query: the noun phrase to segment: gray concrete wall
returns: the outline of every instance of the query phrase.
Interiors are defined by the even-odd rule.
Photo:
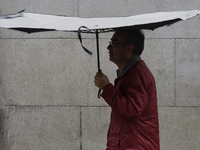
[[[93,78],[97,70],[96,63],[96,55],[95,51],[96,47],[95,38],[93,35],[83,35],[84,38],[83,43],[94,53],[91,57],[83,51],[77,38],[76,33],[56,32],[49,32],[28,34],[5,29],[0,29],[0,150],[98,150],[103,150],[106,146],[106,135],[109,123],[110,109],[101,97],[101,100],[96,97],[98,89],[94,85]],[[160,138],[161,150],[199,150],[200,146],[200,130],[199,126],[200,122],[200,68],[200,15],[187,21],[178,23],[169,27],[164,27],[153,31],[145,31],[146,38],[145,49],[142,57],[148,65],[155,77],[158,91],[159,118],[160,124]],[[126,16],[159,11],[171,11],[200,9],[200,0],[151,0],[147,1],[141,0],[117,0],[113,1],[85,0],[50,0],[40,1],[36,0],[32,1],[24,0],[0,0],[0,15],[12,13],[25,9],[30,12],[59,15],[86,17],[97,17]],[[112,82],[116,76],[115,74],[116,66],[108,61],[107,51],[106,49],[111,33],[100,34],[101,66],[102,70],[106,73]]]

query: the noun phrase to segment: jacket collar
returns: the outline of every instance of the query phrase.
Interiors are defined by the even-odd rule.
[[[117,69],[117,72],[116,70],[117,73],[118,78],[119,77],[123,77],[126,72],[138,61],[142,58],[140,56],[136,56],[132,58],[123,69],[121,73],[119,69]]]

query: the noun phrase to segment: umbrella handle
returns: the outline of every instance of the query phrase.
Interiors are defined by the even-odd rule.
[[[100,98],[101,98],[101,89],[99,89],[97,97]]]

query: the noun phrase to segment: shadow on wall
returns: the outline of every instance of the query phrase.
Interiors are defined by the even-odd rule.
[[[0,150],[7,150],[6,147],[5,138],[4,129],[4,125],[5,117],[4,112],[0,107]]]

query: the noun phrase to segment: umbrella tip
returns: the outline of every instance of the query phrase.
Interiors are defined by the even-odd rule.
[[[24,9],[18,12],[19,13],[25,13],[26,9]]]
[[[10,19],[19,17],[23,16],[24,12],[25,14],[26,9],[25,9],[23,10],[22,10],[15,14],[10,14],[2,16],[0,16],[0,19]]]

